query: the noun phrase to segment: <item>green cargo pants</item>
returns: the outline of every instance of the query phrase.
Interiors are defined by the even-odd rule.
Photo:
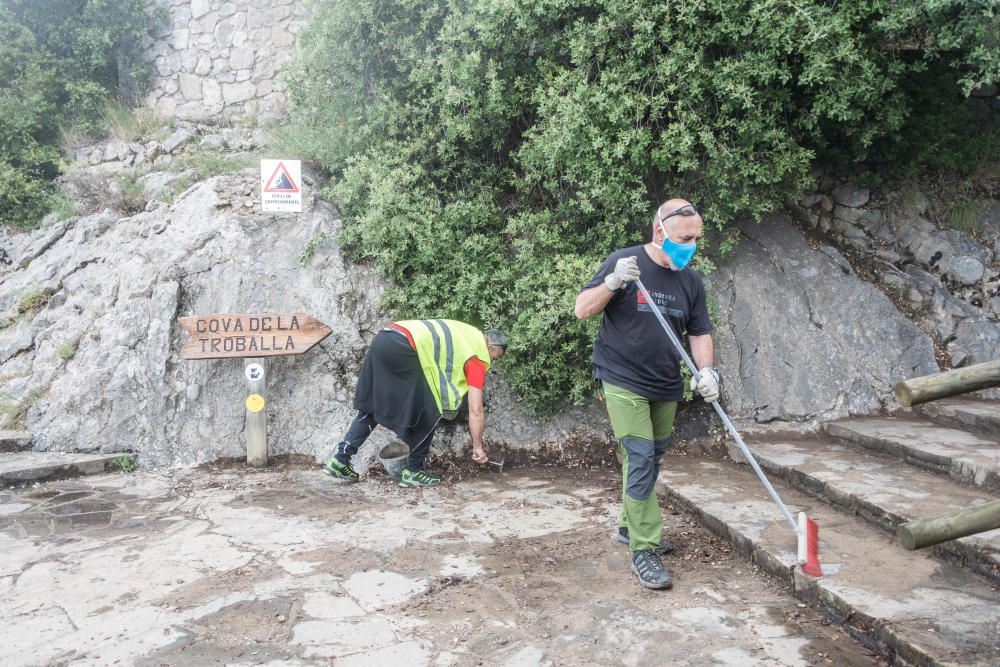
[[[662,535],[662,518],[654,487],[659,470],[660,460],[668,447],[677,407],[677,401],[652,401],[623,388],[604,382],[603,387],[605,400],[614,435],[618,442],[622,458],[623,491],[622,496],[623,507],[619,527],[628,527],[631,551],[659,548]]]

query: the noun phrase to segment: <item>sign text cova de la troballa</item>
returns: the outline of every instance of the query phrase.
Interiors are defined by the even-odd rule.
[[[180,323],[190,336],[181,350],[181,356],[185,359],[268,356],[301,354],[327,336],[331,331],[329,327],[308,315],[301,313],[286,314],[216,314],[180,318]]]

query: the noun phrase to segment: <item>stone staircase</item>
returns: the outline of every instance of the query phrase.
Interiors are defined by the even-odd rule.
[[[820,556],[825,576],[813,580],[795,567],[796,538],[750,468],[727,460],[675,456],[666,461],[657,485],[666,496],[697,513],[705,523],[766,571],[790,585],[798,596],[816,606],[859,639],[897,665],[1000,665],[1000,530],[959,539],[928,549],[908,552],[895,540],[895,528],[901,523],[979,504],[1000,497],[1000,404],[952,399],[906,416],[846,420],[828,424],[820,437],[770,435],[747,443],[792,513],[802,510],[819,523]]]
[[[32,440],[31,433],[19,431],[0,431],[0,488],[18,486],[70,477],[103,473],[113,468],[113,462],[124,454],[121,453],[88,453],[40,452],[30,451]]]

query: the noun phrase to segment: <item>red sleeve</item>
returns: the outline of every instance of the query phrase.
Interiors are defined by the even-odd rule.
[[[410,332],[405,328],[401,326],[396,323],[388,323],[385,328],[390,328],[400,332],[405,335],[412,349],[416,350],[415,343]]]
[[[485,382],[486,366],[484,362],[477,357],[473,356],[465,363],[464,368],[467,383],[470,387],[474,387],[478,389],[483,390]]]

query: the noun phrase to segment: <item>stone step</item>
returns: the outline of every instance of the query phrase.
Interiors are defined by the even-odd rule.
[[[966,486],[918,468],[902,465],[892,458],[838,443],[823,440],[777,439],[772,435],[767,442],[747,442],[748,446],[768,475],[779,477],[799,489],[818,496],[844,509],[862,516],[893,536],[898,525],[914,519],[927,518],[993,501],[998,497],[983,488]],[[950,541],[932,548],[932,552],[1000,583],[1000,529]]]
[[[943,425],[970,430],[984,435],[996,437],[1000,432],[1000,403],[982,400],[966,399],[947,399],[930,402],[919,407],[918,411],[932,420]]]
[[[925,420],[910,418],[886,417],[843,420],[826,424],[823,429],[829,435],[937,472],[944,473],[961,482],[1000,491],[1000,442],[993,438],[973,434],[963,430],[938,426]]]
[[[0,430],[0,453],[4,453],[24,451],[30,449],[32,441],[32,437],[31,433],[23,431]]]
[[[893,661],[922,666],[941,665],[985,666],[997,664],[997,628],[1000,623],[1000,594],[979,576],[920,551],[906,552],[887,534],[777,480],[771,480],[792,513],[803,510],[819,523],[820,555],[825,576],[814,580],[796,569],[796,537],[749,466],[716,459],[674,456],[666,458],[657,485],[659,490],[675,502],[694,511],[705,524],[766,571],[793,587],[797,596],[817,606],[846,629]]]
[[[50,452],[18,452],[0,455],[0,487],[16,486],[62,478],[103,473],[112,468],[112,461],[119,457],[130,455],[119,453],[105,453],[97,454]]]

